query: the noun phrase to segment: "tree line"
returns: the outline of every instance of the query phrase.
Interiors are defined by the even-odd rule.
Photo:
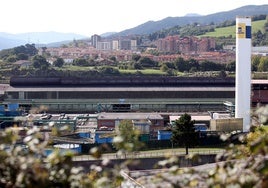
[[[0,51],[0,59],[2,59],[3,61],[12,62],[10,63],[15,62],[19,60],[27,60],[29,59],[38,53],[38,50],[36,49],[35,44],[25,44],[27,45],[23,45],[9,49],[5,49]]]
[[[136,70],[138,71],[146,69],[151,69],[160,70],[164,74],[173,75],[177,75],[178,72],[185,72],[189,73],[211,71],[224,71],[235,72],[235,61],[230,62],[225,64],[205,60],[203,61],[199,61],[195,59],[185,59],[180,57],[173,61],[163,62],[159,62],[152,59],[148,57],[137,54],[133,54],[131,60],[122,62],[117,61],[116,57],[112,56],[105,60],[99,61],[97,57],[93,58],[78,58],[73,61],[70,65],[83,67],[93,67],[93,72],[101,74],[110,75],[121,75],[120,70]],[[12,49],[4,50],[0,51],[0,57],[5,61],[12,61],[8,64],[13,64],[17,60],[28,60],[32,62],[32,68],[34,69],[47,70],[57,68],[57,67],[64,71],[66,63],[65,63],[63,58],[59,57],[55,57],[53,62],[49,63],[44,55],[37,55],[38,50],[35,48],[34,44],[27,44],[24,46],[20,46]],[[268,57],[264,56],[257,56],[253,55],[252,58],[252,71],[257,72],[264,72],[268,71]],[[20,70],[16,68],[18,72]]]

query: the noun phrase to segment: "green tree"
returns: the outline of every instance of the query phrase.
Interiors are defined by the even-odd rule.
[[[219,73],[219,77],[222,78],[226,78],[227,77],[227,73],[223,70],[222,69]]]
[[[116,60],[117,60],[115,56],[110,56],[112,57],[108,58],[114,62],[116,62]]]
[[[264,29],[267,33],[268,29],[268,16],[266,16],[266,21],[264,25]]]
[[[19,53],[18,55],[17,53],[17,60],[28,60],[29,56],[27,54],[23,53]]]
[[[13,48],[13,54],[15,55],[19,55],[17,54],[23,53],[29,56],[33,56],[37,54],[38,52],[38,50],[36,49],[34,44],[26,44],[24,47],[23,45]]]
[[[110,66],[103,66],[105,67],[101,67],[100,70],[102,74],[109,75],[120,75],[120,74],[119,70]]]
[[[262,44],[262,43],[265,39],[265,34],[262,33],[261,30],[259,30],[255,33],[253,33],[252,39],[253,37],[253,41],[252,45],[254,46],[258,46]]]
[[[143,68],[141,64],[137,62],[133,62],[129,65],[129,69],[142,70]]]
[[[258,71],[263,72],[264,72],[268,71],[268,58],[266,57],[261,57],[260,60],[260,62],[258,66]]]
[[[139,63],[140,63],[142,67],[148,67],[146,68],[155,67],[159,64],[151,59],[152,58],[146,57],[141,57],[138,62]]]
[[[57,58],[53,63],[54,66],[58,67],[62,67],[64,63],[64,62],[63,58]]]
[[[162,63],[160,67],[160,70],[163,72],[167,72],[169,69],[167,65],[165,64],[167,63]]]
[[[226,63],[225,70],[228,71],[234,72],[236,69],[235,70],[236,64],[236,63],[237,62],[233,61],[231,62],[227,64]]]
[[[13,54],[12,56],[9,56],[6,60],[11,63],[16,62],[17,59],[16,58]]]
[[[186,155],[188,155],[188,151],[189,147],[193,147],[197,145],[198,143],[198,132],[195,131],[194,123],[196,122],[191,120],[191,116],[189,114],[185,113],[177,120],[175,121],[175,125],[172,130],[172,135],[171,139],[173,143],[177,144],[182,145],[184,146],[186,151]]]
[[[136,62],[142,57],[138,54],[133,54],[132,56],[132,60],[136,61]]]
[[[217,63],[209,61],[205,60],[207,61],[203,61],[200,65],[200,70],[203,71],[219,71],[224,69],[224,65]]]
[[[83,58],[77,58],[79,59],[75,59],[73,62],[73,65],[80,66],[88,66],[89,64],[87,60]]]
[[[33,66],[34,68],[43,69],[47,69],[49,67],[49,63],[47,62],[46,58],[42,57],[44,56],[39,55],[35,55],[33,58]]]
[[[27,44],[25,45],[26,49],[26,54],[29,54],[27,55],[32,56],[37,55],[38,51],[35,46],[35,44]]]
[[[168,68],[171,69],[175,69],[175,66],[173,62],[165,62],[165,66],[166,64]]]
[[[189,63],[189,72],[192,68],[192,70],[199,70],[199,68],[200,66],[198,61],[194,59],[190,59],[188,63]]]
[[[176,59],[174,63],[177,70],[181,72],[188,71],[189,71],[189,63],[186,61],[181,57],[177,58],[179,59]]]
[[[135,129],[131,120],[122,120],[116,129],[116,135],[113,140],[113,144],[115,147],[120,153],[120,154],[124,154],[135,151],[139,151],[141,148],[143,144],[139,140],[140,133],[139,130]]]
[[[257,71],[258,69],[258,67],[260,63],[261,56],[255,55],[256,56],[252,56],[251,61],[252,71]]]

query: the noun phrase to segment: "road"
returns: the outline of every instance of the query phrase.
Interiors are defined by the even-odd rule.
[[[116,153],[111,153],[103,154],[101,158],[99,159],[114,159],[137,158],[144,158],[163,157],[176,156],[181,155],[185,155],[185,149],[183,148],[173,148],[175,149],[171,149],[155,150],[145,151],[135,152],[124,155],[120,155]],[[189,155],[196,154],[218,154],[224,152],[225,150],[221,148],[191,148],[193,149],[189,149]],[[78,155],[73,158],[74,161],[79,161],[96,160],[96,158],[95,158],[90,155]]]

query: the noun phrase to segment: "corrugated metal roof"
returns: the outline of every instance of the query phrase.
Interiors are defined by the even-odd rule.
[[[120,92],[121,91],[125,92],[138,91],[234,91],[236,87],[13,87],[11,86],[6,89],[8,92],[15,91],[25,91],[23,92],[32,91],[45,91],[43,92],[50,91],[61,91],[59,92],[68,91],[80,92],[85,91],[90,91],[94,92],[95,91],[103,92],[108,91],[116,91]]]
[[[198,116],[191,116],[191,119],[197,121],[207,121],[211,120],[211,117],[208,115],[202,115]],[[170,117],[170,121],[174,121],[180,118],[180,116],[168,116]]]
[[[116,120],[116,119],[121,120],[132,120],[139,119],[137,120],[146,119],[157,119],[162,120],[163,118],[160,114],[154,113],[100,113],[98,117],[99,120]]]

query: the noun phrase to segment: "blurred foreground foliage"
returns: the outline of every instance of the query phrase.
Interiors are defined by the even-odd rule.
[[[108,159],[104,159],[100,165],[91,165],[85,168],[74,165],[73,157],[74,153],[63,153],[58,150],[54,150],[50,155],[45,155],[45,150],[50,143],[49,133],[40,134],[40,128],[34,127],[28,130],[25,137],[21,140],[18,133],[20,129],[12,127],[0,132],[0,187],[9,187],[13,188],[18,187],[64,187],[120,187],[124,179],[121,174],[122,171],[127,172],[127,162],[118,165],[112,164]],[[163,172],[153,176],[153,180],[145,177],[136,180],[145,185],[149,183],[151,185],[155,183],[156,188],[158,182],[167,187],[243,187],[268,187],[268,138],[267,131],[264,130],[262,124],[267,121],[266,107],[260,109],[256,112],[261,119],[258,125],[252,126],[251,131],[247,134],[243,134],[239,139],[241,143],[235,145],[231,143],[222,154],[217,155],[214,166],[200,170],[199,168],[179,168],[178,160],[176,156],[172,156],[163,161],[159,162],[159,166],[164,167],[169,174],[167,177]],[[119,154],[121,155],[127,152],[136,152],[141,146],[138,140],[138,132],[128,127],[128,122],[123,121],[115,140],[114,145],[117,149]],[[99,160],[102,154],[100,148],[92,148],[90,155]],[[187,157],[199,159],[197,155],[193,156],[189,155]],[[225,135],[224,139],[229,139]],[[20,144],[17,143],[20,139]]]
[[[73,158],[75,154],[72,152],[63,152],[56,148],[51,154],[47,155],[46,150],[51,143],[51,136],[60,135],[59,131],[66,131],[62,129],[64,128],[68,129],[68,126],[64,126],[59,129],[52,128],[51,133],[44,131],[47,127],[37,127],[35,126],[27,130],[26,134],[22,139],[19,134],[21,127],[12,127],[0,132],[0,187],[36,187],[40,188],[55,187],[63,188],[76,187],[119,187],[124,178],[120,174],[122,170],[127,170],[128,161],[123,162],[120,164],[113,164],[108,159],[104,159],[100,165],[90,165],[86,169],[75,164]],[[122,155],[128,152],[136,151],[142,144],[138,141],[139,133],[137,130],[129,128],[128,122],[123,121],[120,130],[116,136],[116,142],[113,143],[118,150],[118,155]],[[105,146],[100,147],[95,147],[90,150],[90,155],[96,159],[100,159],[102,155],[102,151]]]
[[[264,188],[268,187],[268,130],[264,124],[267,123],[268,111],[268,106],[260,107],[251,116],[258,117],[258,121],[253,124],[250,129],[250,132],[243,134],[239,137],[239,144],[230,143],[224,152],[216,156],[216,163],[209,167],[206,165],[200,168],[179,168],[179,165],[176,165],[176,160],[170,160],[170,158],[160,164],[164,166],[170,166],[172,167],[167,167],[173,178],[167,177],[161,174],[154,177],[154,178],[171,187],[199,187],[220,188],[224,187],[239,188]],[[222,135],[222,139],[228,141],[231,137],[227,135]],[[190,155],[187,157],[198,160],[198,155]],[[142,179],[143,183],[147,180]],[[182,177],[180,178],[174,178],[175,177]]]

